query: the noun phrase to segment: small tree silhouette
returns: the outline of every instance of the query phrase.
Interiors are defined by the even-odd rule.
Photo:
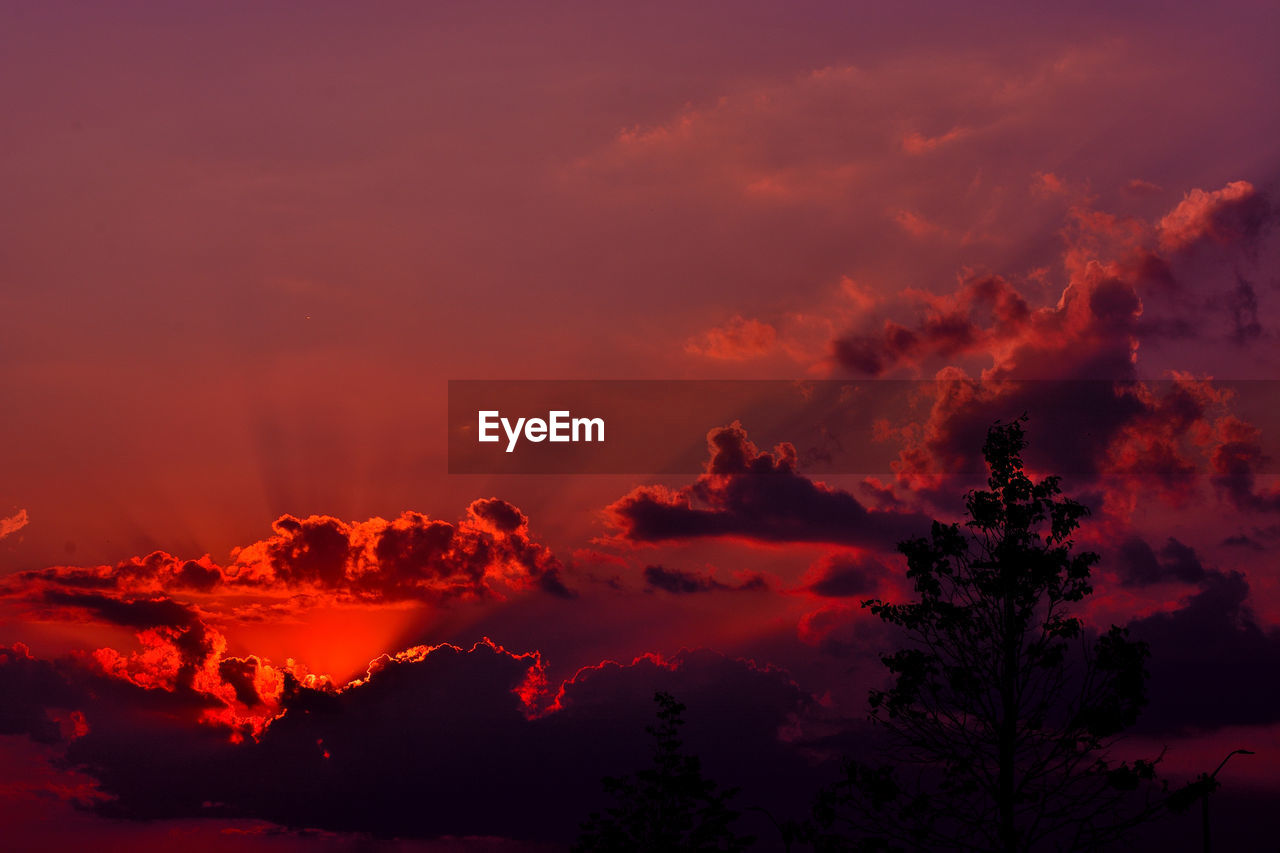
[[[1163,802],[1150,786],[1158,759],[1116,763],[1107,756],[1119,733],[1135,722],[1145,699],[1147,646],[1128,640],[1125,630],[1114,626],[1091,642],[1069,609],[1091,593],[1090,570],[1099,557],[1091,552],[1073,553],[1072,535],[1089,509],[1062,495],[1057,476],[1034,482],[1025,475],[1021,454],[1026,444],[1020,421],[990,428],[983,450],[990,472],[987,489],[968,492],[966,525],[933,523],[931,536],[899,543],[918,600],[899,605],[871,599],[862,605],[907,636],[907,646],[881,658],[891,677],[889,687],[870,691],[871,719],[887,733],[899,770],[848,762],[844,779],[821,796],[816,807],[814,839],[820,849],[944,849],[1026,851],[1044,846],[1072,850],[1096,849],[1157,812]]]
[[[655,740],[653,766],[630,777],[604,779],[604,787],[618,802],[603,813],[593,813],[583,825],[575,851],[644,851],[650,853],[685,851],[738,851],[746,849],[754,839],[734,832],[731,826],[739,815],[728,803],[737,793],[736,789],[724,789],[702,775],[699,758],[682,753],[679,733],[686,707],[668,693],[658,692],[654,697],[658,710],[658,723],[645,729]]]

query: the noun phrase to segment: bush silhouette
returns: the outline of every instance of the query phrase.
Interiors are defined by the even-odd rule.
[[[738,834],[731,829],[739,813],[728,805],[737,789],[725,789],[703,776],[699,758],[683,753],[679,735],[685,707],[666,692],[657,692],[653,698],[658,707],[658,724],[645,728],[654,740],[654,764],[630,777],[604,779],[604,788],[618,802],[601,813],[593,813],[583,825],[575,851],[642,851],[650,853],[693,851],[738,851],[746,849],[754,839]]]

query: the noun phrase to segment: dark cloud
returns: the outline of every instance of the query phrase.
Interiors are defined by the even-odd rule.
[[[121,675],[130,673],[144,684],[167,683],[176,688],[192,689],[198,675],[211,659],[220,653],[225,644],[221,634],[204,623],[194,608],[165,597],[116,596],[101,593],[67,592],[47,588],[40,596],[41,603],[52,608],[62,616],[80,613],[91,619],[136,630],[148,649],[161,653],[154,656],[136,655],[129,661],[108,648],[99,652],[100,663],[112,659]]]
[[[1064,474],[1139,476],[1166,499],[1179,503],[1190,498],[1202,434],[1211,429],[1227,398],[1215,398],[1207,382],[1139,383],[1138,354],[1145,342],[1219,333],[1220,317],[1227,316],[1229,336],[1244,343],[1263,334],[1253,285],[1237,272],[1231,291],[1205,296],[1205,287],[1180,281],[1177,277],[1203,263],[1191,258],[1198,246],[1219,245],[1238,255],[1251,253],[1274,217],[1270,202],[1248,182],[1236,181],[1214,191],[1193,190],[1158,223],[1128,219],[1079,206],[1072,208],[1064,235],[1067,281],[1057,298],[1031,303],[1029,294],[1044,291],[1041,278],[1016,285],[997,276],[970,276],[948,293],[912,293],[903,300],[915,319],[890,319],[875,331],[854,330],[831,342],[836,362],[854,374],[880,376],[904,369],[934,374],[941,380],[928,414],[894,426],[905,440],[898,471],[901,479],[962,471],[989,424],[1028,413],[1037,429],[1026,459],[1030,465]],[[1248,477],[1257,460],[1224,460],[1223,485],[1237,505],[1269,510],[1280,505],[1280,499],[1257,493]],[[916,494],[928,498],[928,483],[912,482]],[[982,381],[969,377],[981,369]]]
[[[850,371],[876,377],[902,364],[916,364],[931,358],[948,358],[980,350],[992,341],[1017,334],[1032,316],[1027,303],[1007,281],[995,276],[981,276],[968,279],[953,296],[937,300],[911,328],[889,321],[885,322],[883,329],[873,334],[851,334],[836,339],[832,345],[836,361]]]
[[[1158,553],[1143,539],[1133,536],[1120,544],[1114,553],[1115,563],[1122,583],[1128,586],[1143,586],[1166,581],[1180,581],[1190,583],[1198,583],[1206,577],[1206,570],[1194,549],[1170,537]]]
[[[1280,512],[1280,489],[1266,490],[1258,487],[1257,474],[1269,461],[1260,443],[1260,429],[1236,418],[1227,418],[1220,426],[1219,440],[1211,457],[1212,483],[1238,510],[1256,512]]]
[[[52,587],[77,589],[116,590],[138,594],[155,594],[165,591],[208,592],[226,580],[225,570],[205,556],[197,560],[185,560],[162,551],[155,551],[145,556],[133,557],[111,566],[84,567],[56,566],[39,570],[18,572],[6,578],[0,586],[0,594],[9,595],[19,594],[24,590]]]
[[[1030,469],[1065,477],[1073,492],[1089,491],[1088,507],[1122,506],[1138,498],[1156,498],[1174,505],[1186,505],[1206,484],[1206,468],[1219,489],[1247,505],[1265,505],[1272,498],[1255,490],[1254,472],[1268,463],[1253,432],[1247,441],[1235,442],[1223,438],[1223,425],[1234,420],[1229,411],[1235,388],[1190,378],[1156,381],[1086,379],[1055,381],[1013,380],[972,380],[959,376],[937,381],[934,399],[924,423],[903,428],[898,480],[909,487],[914,498],[949,508],[958,483],[944,474],[980,476],[976,454],[991,423],[1027,416],[1029,445],[1022,456]]]
[[[1121,429],[1144,413],[1146,406],[1133,395],[1118,394],[1115,383],[1092,380],[1071,381],[1029,381],[977,386],[947,395],[936,410],[924,443],[928,453],[944,471],[973,466],[974,448],[980,448],[992,423],[998,419],[1007,421],[1026,413],[1031,420],[1031,443],[1027,451],[1028,464],[1061,473],[1085,473],[1098,471],[1107,451]]]
[[[168,725],[171,732],[197,727],[194,722],[214,705],[210,698],[189,688],[149,689],[104,671],[92,660],[79,655],[55,660],[38,659],[22,642],[8,647],[0,646],[0,734],[24,734],[41,743],[66,745],[94,733],[117,728],[135,732],[140,739],[162,735]],[[81,723],[77,730],[67,731],[59,724],[65,712],[73,713]],[[201,725],[221,743],[229,743],[227,729]]]
[[[1266,547],[1260,542],[1246,534],[1241,533],[1229,536],[1224,539],[1221,544],[1230,547],[1242,547],[1251,549],[1257,551],[1265,551]]]
[[[353,548],[347,526],[337,518],[316,516],[300,519],[287,515],[276,520],[271,527],[277,534],[266,544],[265,549],[273,580],[283,586],[311,585],[331,588],[343,585]]]
[[[688,594],[717,591],[763,591],[769,588],[766,578],[759,574],[752,574],[736,583],[729,584],[718,580],[711,575],[669,568],[659,565],[649,565],[644,570],[644,578],[647,586],[673,594]]]
[[[248,708],[256,708],[264,705],[264,698],[258,693],[257,678],[262,663],[255,655],[246,658],[226,657],[218,662],[218,672],[222,680],[233,688],[236,701]]]
[[[1056,307],[1040,309],[1016,335],[993,340],[998,358],[979,383],[955,371],[939,382],[938,399],[925,430],[924,443],[930,457],[947,465],[980,445],[986,429],[994,419],[1010,419],[1026,412],[1035,424],[1034,444],[1028,450],[1028,463],[1062,473],[1129,473],[1166,478],[1170,487],[1193,472],[1180,447],[1192,427],[1201,422],[1216,401],[1212,393],[1190,381],[1139,383],[1134,356],[1140,335],[1139,322],[1144,309],[1137,292],[1151,287],[1160,274],[1141,253],[1136,260],[1108,265],[1088,264],[1078,271]]]
[[[64,744],[65,764],[94,776],[106,798],[95,806],[102,814],[135,819],[249,816],[285,826],[411,838],[478,835],[566,841],[589,810],[602,805],[601,776],[635,771],[650,762],[651,743],[643,728],[653,721],[653,691],[666,689],[688,705],[685,740],[712,775],[743,787],[742,803],[766,802],[799,812],[809,795],[809,765],[781,735],[812,702],[784,673],[709,652],[684,652],[669,660],[647,655],[627,664],[607,663],[583,669],[553,692],[545,691],[541,660],[535,655],[516,655],[486,641],[467,651],[453,646],[421,647],[375,661],[366,679],[341,689],[308,686],[286,675],[279,715],[255,738],[233,743],[223,726],[197,723],[198,707],[177,700],[177,694],[114,679],[71,662],[56,664],[33,659],[25,650],[0,649],[0,703],[5,730]],[[86,725],[72,740],[61,736],[48,711],[54,706],[80,709]],[[250,701],[247,677],[255,662],[226,658],[224,668]]]
[[[817,595],[832,598],[843,598],[869,595],[877,589],[882,578],[888,575],[888,570],[883,563],[872,557],[860,555],[832,555],[819,563],[811,573],[812,577],[806,588]]]
[[[84,690],[76,686],[54,663],[34,658],[25,644],[17,644],[12,647],[0,647],[0,734],[13,735],[26,735],[40,743],[57,743],[61,738],[60,728],[48,712],[53,709],[70,709],[79,707],[85,696]]]
[[[441,571],[449,562],[448,556],[454,543],[455,527],[449,523],[429,520],[424,517],[411,523],[393,524],[383,530],[374,547],[374,554],[381,571],[367,578],[366,588],[375,590],[383,575],[405,580],[410,585],[417,579],[457,576],[463,587],[474,588],[482,583],[484,566],[482,562],[465,561],[462,571]]]
[[[846,672],[860,672],[863,678],[873,681],[883,678],[883,671],[879,666],[879,656],[884,650],[902,642],[902,636],[871,615],[855,601],[833,600],[802,617],[797,626],[797,637],[803,643],[818,650],[824,655],[841,659]],[[853,700],[860,710],[866,694],[860,692]]]
[[[59,608],[67,608],[82,611],[88,615],[109,623],[131,628],[149,628],[154,627],[187,628],[199,620],[193,609],[167,598],[113,597],[98,593],[65,592],[54,589],[44,590],[40,597],[44,603]]]
[[[771,452],[758,450],[739,423],[711,431],[708,436],[711,458],[706,472],[693,484],[674,492],[663,488],[639,487],[607,508],[621,539],[647,543],[714,537],[723,537],[774,543],[797,542],[819,542],[892,548],[896,542],[929,529],[930,519],[914,513],[869,509],[850,494],[809,479],[797,472],[795,450],[790,444],[780,444]]]
[[[469,510],[472,516],[489,524],[496,532],[504,534],[512,534],[527,529],[528,519],[518,508],[504,501],[494,498],[489,499],[480,499],[473,502]]]
[[[1205,575],[1200,590],[1177,611],[1157,613],[1130,624],[1132,636],[1150,643],[1150,703],[1139,723],[1148,732],[1176,732],[1209,730],[1231,725],[1259,725],[1280,722],[1280,683],[1274,676],[1280,669],[1280,631],[1260,625],[1248,604],[1249,584],[1239,572],[1210,572]]]
[[[1259,309],[1257,296],[1252,284],[1242,276],[1237,273],[1237,287],[1228,295],[1228,305],[1233,324],[1232,339],[1238,344],[1244,345],[1261,336],[1263,332],[1259,317]]]
[[[1141,226],[1101,214],[1077,210],[1065,260],[1070,278],[1056,303],[1032,309],[1008,281],[992,276],[967,279],[952,293],[922,296],[921,317],[904,336],[892,322],[884,338],[844,338],[835,345],[846,369],[876,375],[900,366],[939,369],[933,402],[920,423],[899,425],[905,441],[899,473],[934,475],[973,469],[974,453],[992,422],[1029,415],[1035,426],[1035,439],[1026,456],[1029,465],[1065,474],[1126,474],[1153,478],[1167,495],[1184,496],[1195,467],[1188,457],[1191,432],[1221,400],[1191,380],[1140,383],[1135,356],[1143,337],[1183,333],[1144,304],[1142,294],[1169,294],[1175,286],[1168,263],[1140,245]],[[971,366],[984,362],[982,380],[975,380],[949,360],[971,354]],[[1099,261],[1105,249],[1119,259]]]

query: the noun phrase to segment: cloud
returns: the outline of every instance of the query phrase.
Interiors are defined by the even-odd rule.
[[[892,548],[896,542],[928,529],[929,520],[917,514],[867,508],[849,493],[806,478],[797,472],[795,448],[781,443],[772,452],[759,450],[748,438],[745,429],[738,423],[708,433],[710,457],[706,472],[691,485],[673,491],[664,487],[638,487],[605,509],[621,540],[636,543],[656,543],[708,538],[728,538],[767,543],[819,542]]]
[[[515,507],[499,499],[473,500],[463,521],[455,525],[409,511],[391,521],[377,518],[361,523],[346,523],[328,516],[313,516],[303,519],[285,516],[273,523],[274,536],[233,552],[231,571],[234,584],[332,592],[358,600],[435,600],[493,595],[498,585],[515,587],[540,585],[553,591],[564,591],[558,583],[560,565],[549,550],[529,539],[527,518]]]
[[[1137,224],[1075,208],[1069,230],[1070,241],[1065,258],[1071,278],[1056,303],[1033,306],[1012,281],[997,275],[967,275],[952,292],[939,294],[911,291],[906,294],[916,304],[917,318],[905,324],[888,319],[878,331],[848,333],[831,343],[836,361],[850,372],[878,376],[902,367],[933,368],[952,365],[956,359],[973,358],[984,365],[984,377],[1066,378],[1081,375],[1081,368],[1107,367],[1106,378],[1129,376],[1144,305],[1138,293],[1163,276],[1163,268],[1135,246]],[[1122,253],[1118,259],[1099,260],[1099,254],[1112,248]]]
[[[932,151],[944,145],[963,139],[972,133],[972,129],[962,126],[958,126],[938,136],[928,137],[916,131],[906,134],[902,140],[902,150],[909,154],[918,155]]]
[[[1190,272],[1198,277],[1194,290],[1178,280],[1182,255],[1195,245],[1210,243],[1249,253],[1272,220],[1270,202],[1247,182],[1238,181],[1214,191],[1195,190],[1156,224],[1115,216],[1081,204],[1071,208],[1062,234],[1066,243],[1062,258],[1068,281],[1052,302],[1039,295],[1044,281],[1033,279],[1019,280],[967,271],[952,292],[903,291],[898,308],[914,312],[914,319],[888,317],[876,325],[864,317],[855,328],[833,338],[830,351],[838,367],[855,374],[879,377],[901,369],[936,371],[944,367],[980,368],[984,377],[1081,378],[1087,369],[1100,378],[1132,377],[1140,345],[1147,341],[1216,335],[1221,325],[1225,336],[1240,343],[1263,334],[1253,285],[1236,270],[1229,290],[1208,290],[1203,269]],[[912,233],[925,237],[938,231],[919,215],[902,213],[897,220]],[[1206,324],[1206,312],[1223,322]],[[1040,174],[1041,184],[1053,175]]]
[[[624,199],[639,194],[723,204],[726,222],[743,216],[741,200],[837,212],[843,222],[860,207],[860,198],[926,195],[921,189],[943,186],[969,205],[980,207],[1015,176],[1021,181],[1053,154],[1044,141],[1082,128],[1063,124],[1064,113],[1045,104],[1074,100],[1102,79],[1129,79],[1118,66],[1126,64],[1111,44],[1103,42],[1084,47],[1076,46],[1021,61],[1005,56],[995,63],[968,53],[940,58],[933,52],[903,56],[867,67],[837,64],[741,88],[685,105],[663,122],[623,128],[607,145],[578,160],[570,176],[598,185],[604,183]],[[973,219],[953,203],[946,212],[950,229],[962,234]],[[964,194],[965,186],[981,189],[982,202]],[[975,177],[976,163],[988,174]]]
[[[547,548],[530,538],[527,516],[511,504],[492,498],[472,501],[463,520],[455,525],[409,511],[390,521],[378,517],[364,522],[345,522],[329,516],[281,516],[273,525],[273,536],[236,550],[225,567],[207,557],[186,561],[162,551],[99,567],[58,567],[16,573],[0,581],[0,602],[27,618],[117,626],[135,633],[136,649],[97,648],[84,665],[122,683],[189,696],[207,722],[216,722],[240,738],[257,735],[280,710],[286,675],[304,684],[324,684],[328,679],[291,660],[279,665],[257,656],[228,656],[227,626],[297,618],[301,612],[317,606],[395,607],[405,602],[439,604],[459,600],[494,600],[535,589],[560,598],[573,596],[560,580],[561,564]]]
[[[1257,485],[1258,473],[1268,461],[1260,442],[1261,432],[1258,427],[1234,417],[1225,417],[1216,424],[1215,444],[1211,461],[1211,480],[1219,492],[1239,510],[1254,512],[1280,512],[1280,487],[1267,490]]]
[[[562,565],[550,550],[530,537],[527,517],[515,506],[495,498],[472,501],[460,523],[449,523],[408,510],[393,520],[378,518],[352,523],[328,516],[282,516],[272,523],[272,536],[233,550],[229,564],[219,566],[207,555],[192,561],[159,551],[110,566],[50,568],[16,573],[0,583],[0,598],[40,601],[41,590],[98,590],[124,600],[128,596],[205,594],[227,592],[278,600],[282,594],[292,596],[296,605],[309,600],[357,603],[433,602],[501,597],[504,592],[536,588],[561,597],[572,595],[561,580]]]
[[[1128,586],[1145,586],[1166,581],[1179,581],[1187,583],[1198,583],[1205,579],[1207,571],[1194,549],[1171,537],[1167,541],[1158,554],[1143,538],[1131,537],[1120,544],[1115,553],[1116,563],[1122,583]]]
[[[659,565],[649,565],[644,570],[644,579],[648,587],[676,595],[718,591],[763,591],[769,588],[766,578],[758,573],[746,573],[744,578],[736,583],[725,583],[710,575],[669,568]]]
[[[890,217],[897,224],[908,234],[921,240],[947,234],[946,229],[917,212],[904,209],[894,210]]]
[[[1054,196],[1067,195],[1070,190],[1066,181],[1060,176],[1052,172],[1036,172],[1031,188],[1033,193],[1043,196]]]
[[[1155,732],[1205,731],[1232,725],[1270,724],[1280,721],[1280,683],[1272,676],[1280,670],[1280,630],[1261,626],[1248,604],[1249,584],[1240,572],[1206,572],[1199,590],[1178,610],[1158,613],[1129,624],[1134,637],[1148,642],[1151,648],[1149,706],[1138,723],[1143,730]]]
[[[40,596],[42,602],[52,608],[78,610],[107,623],[136,629],[157,627],[174,628],[187,628],[199,621],[195,609],[167,598],[113,597],[99,593],[71,592],[47,588]]]
[[[913,304],[914,319],[891,317],[875,324],[865,320],[830,342],[833,359],[845,372],[874,378],[924,372],[938,380],[927,410],[885,425],[881,434],[901,440],[898,481],[927,496],[927,478],[963,468],[991,421],[1031,414],[1034,432],[1029,464],[1059,473],[1132,478],[1107,492],[1112,508],[1133,504],[1138,479],[1171,504],[1186,504],[1197,487],[1193,475],[1210,467],[1220,490],[1239,506],[1265,510],[1280,505],[1274,494],[1257,491],[1253,477],[1264,461],[1256,436],[1232,435],[1230,391],[1176,369],[1164,373],[1170,380],[1146,384],[1138,353],[1152,347],[1185,348],[1187,338],[1226,339],[1243,345],[1266,334],[1252,283],[1235,270],[1228,288],[1183,257],[1194,244],[1212,243],[1248,253],[1269,220],[1269,204],[1248,182],[1234,182],[1215,192],[1194,191],[1157,224],[1116,216],[1079,205],[1070,209],[1062,260],[1068,279],[1054,302],[1036,294],[1046,282],[966,272],[954,290],[941,293],[905,291],[899,305]],[[1196,274],[1195,289],[1181,280]]]
[[[877,649],[883,649],[890,643],[898,642],[899,638],[893,637],[882,622],[872,616],[855,602],[838,600],[827,602],[815,610],[805,614],[797,623],[797,637],[803,643],[819,650],[822,654],[843,659],[850,666],[864,668],[868,679],[879,679],[883,674],[875,668],[878,663]],[[859,703],[859,708],[866,695],[858,695],[854,701]]]
[[[1243,345],[1262,336],[1263,330],[1260,320],[1257,295],[1252,283],[1237,273],[1237,287],[1227,296],[1227,302],[1234,328],[1231,337],[1238,344]]]
[[[958,475],[981,475],[975,454],[992,422],[1028,416],[1028,447],[1023,457],[1032,470],[1071,477],[1077,488],[1091,484],[1103,484],[1103,497],[1110,502],[1130,502],[1134,488],[1178,506],[1186,503],[1200,486],[1196,475],[1206,469],[1213,457],[1214,431],[1228,415],[1231,390],[1217,389],[1212,382],[1182,378],[1148,383],[1132,379],[1115,381],[1091,378],[1044,381],[971,379],[956,369],[943,370],[935,383],[921,385],[921,404],[914,414],[901,415],[899,426],[883,425],[883,433],[902,442],[896,469],[899,485],[913,489],[916,496],[945,501],[955,490]]]
[[[223,726],[230,737],[241,739],[260,732],[279,709],[285,669],[313,684],[326,682],[310,675],[304,667],[290,662],[282,669],[254,656],[239,658],[227,654],[227,642],[222,632],[209,624],[198,608],[163,596],[143,596],[93,591],[67,591],[54,588],[41,590],[37,602],[30,602],[41,618],[80,619],[132,629],[138,641],[138,650],[123,653],[107,646],[76,658],[74,668],[62,667],[81,681],[89,677],[112,684],[112,691],[127,683],[144,690],[170,693],[197,711],[198,719]]]
[[[923,316],[910,327],[888,320],[877,333],[848,335],[833,341],[834,356],[840,364],[851,371],[877,377],[903,364],[919,364],[932,358],[946,358],[989,349],[1018,335],[1033,318],[1025,300],[1008,281],[996,276],[978,276],[967,279],[954,294],[938,297],[921,297],[928,306]],[[982,326],[978,317],[986,317],[990,325]]]
[[[889,569],[879,560],[867,554],[836,553],[825,556],[811,568],[806,579],[805,588],[816,595],[828,598],[843,598],[868,596],[878,589],[883,578],[889,576]]]
[[[1194,189],[1187,193],[1179,204],[1158,222],[1157,231],[1160,248],[1165,251],[1183,251],[1202,241],[1210,241],[1222,244],[1233,242],[1251,243],[1255,240],[1270,216],[1270,204],[1248,181],[1239,180],[1229,183],[1221,189],[1210,191]]]
[[[29,522],[29,517],[26,509],[20,509],[14,514],[7,517],[0,517],[0,539],[4,539],[26,526]]]
[[[771,324],[755,319],[748,320],[739,315],[722,325],[712,328],[690,339],[685,345],[686,352],[718,360],[731,361],[740,361],[760,357],[772,351],[777,340],[777,331]]]
[[[1156,195],[1164,190],[1159,185],[1149,181],[1135,178],[1128,181],[1125,185],[1125,191],[1131,195],[1142,197],[1147,196]]]
[[[116,680],[68,661],[57,663],[33,659],[25,648],[0,650],[0,721],[9,733],[26,733],[63,746],[64,763],[94,776],[105,799],[94,806],[101,814],[142,820],[179,817],[260,818],[291,828],[369,833],[382,837],[420,838],[479,835],[566,842],[590,809],[602,805],[600,777],[630,772],[648,764],[651,747],[643,728],[653,721],[652,693],[666,689],[688,705],[685,743],[702,757],[708,772],[744,787],[743,799],[800,808],[808,796],[809,764],[783,736],[813,702],[783,672],[706,651],[685,651],[669,659],[647,654],[629,663],[606,662],[585,668],[554,688],[547,687],[540,655],[512,653],[487,640],[467,649],[449,645],[412,648],[374,661],[365,677],[344,687],[305,684],[285,674],[277,714],[256,737],[232,743],[223,727],[197,724],[198,707],[176,692]],[[84,731],[69,741],[49,720],[52,707],[73,707],[83,713]],[[239,683],[244,687],[253,665],[236,660]],[[254,701],[246,686],[240,699]]]
[[[1231,547],[1242,547],[1257,551],[1267,551],[1266,547],[1260,542],[1246,534],[1242,533],[1238,533],[1229,536],[1222,540],[1221,545]]]
[[[79,706],[85,701],[85,691],[73,683],[62,671],[67,667],[59,667],[50,662],[34,658],[26,645],[19,643],[9,647],[0,646],[0,734],[24,734],[41,743],[55,743],[61,741],[61,733],[56,721],[48,712],[53,709],[71,709]]]

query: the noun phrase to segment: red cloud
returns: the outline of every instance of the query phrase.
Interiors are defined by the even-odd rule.
[[[836,359],[844,366],[859,373],[878,376],[902,364],[918,364],[931,358],[944,358],[997,349],[1023,331],[1031,318],[1031,311],[1022,296],[1005,280],[994,276],[979,276],[967,279],[955,293],[932,299],[923,317],[910,328],[888,320],[879,334],[853,335],[835,340],[833,347]]]
[[[118,595],[195,594],[222,592],[268,595],[316,596],[329,600],[356,602],[440,601],[449,599],[500,596],[502,590],[537,588],[559,595],[569,595],[560,578],[561,564],[549,549],[530,538],[527,516],[511,504],[494,498],[472,501],[463,520],[455,524],[407,511],[392,520],[377,518],[351,523],[328,516],[282,516],[272,524],[273,536],[234,550],[227,566],[214,563],[207,555],[197,560],[185,560],[160,551],[111,566],[85,567],[55,567],[12,575],[0,589],[0,596],[23,600],[44,589],[97,590]]]
[[[1268,219],[1269,205],[1249,183],[1240,180],[1214,192],[1194,191],[1156,225],[1079,207],[1072,209],[1063,261],[1068,280],[1056,302],[1038,305],[1027,295],[1034,290],[994,275],[969,275],[952,293],[910,293],[921,306],[914,320],[887,319],[877,331],[854,331],[831,342],[837,363],[852,373],[879,377],[903,369],[933,371],[939,381],[926,417],[881,431],[905,440],[898,470],[901,480],[925,488],[928,476],[954,470],[961,455],[970,455],[990,421],[1030,412],[1036,425],[1036,462],[1065,473],[1102,472],[1140,477],[1140,488],[1179,503],[1189,499],[1196,457],[1214,454],[1219,487],[1241,507],[1269,510],[1275,501],[1255,488],[1252,477],[1263,461],[1257,442],[1224,436],[1227,396],[1208,382],[1177,372],[1170,388],[1141,385],[1138,358],[1144,343],[1163,344],[1191,336],[1212,334],[1205,316],[1229,314],[1229,339],[1238,342],[1263,335],[1253,287],[1236,272],[1226,298],[1193,291],[1177,279],[1188,260],[1177,255],[1208,240],[1248,252]],[[1135,493],[1126,495],[1111,493],[1118,506],[1132,503]]]
[[[738,361],[759,357],[768,354],[773,348],[777,339],[776,329],[771,325],[755,319],[748,320],[740,316],[736,316],[725,324],[712,328],[689,340],[684,347],[687,352],[719,360]]]
[[[1280,512],[1280,488],[1265,489],[1258,487],[1257,474],[1267,460],[1260,443],[1261,431],[1255,426],[1235,417],[1229,416],[1217,422],[1213,440],[1212,471],[1214,484],[1239,511]]]
[[[1167,252],[1185,249],[1206,238],[1222,244],[1255,236],[1268,215],[1269,205],[1248,181],[1233,181],[1221,189],[1210,191],[1195,189],[1186,194],[1181,202],[1168,214],[1161,219],[1157,227],[1160,248]]]
[[[380,518],[350,524],[328,516],[312,516],[302,520],[286,515],[273,524],[276,535],[233,552],[227,579],[231,584],[333,593],[356,600],[435,600],[493,595],[499,586],[518,588],[537,586],[564,594],[559,578],[560,564],[549,550],[529,539],[527,519],[516,507],[496,499],[474,501],[468,508],[466,519],[455,525],[409,511],[391,522]]]
[[[910,293],[921,305],[915,320],[887,319],[877,331],[853,331],[831,341],[835,361],[851,373],[878,377],[900,368],[939,369],[966,357],[983,366],[986,377],[1079,378],[1086,367],[1102,378],[1129,377],[1140,342],[1145,338],[1192,335],[1202,324],[1205,305],[1187,302],[1165,306],[1175,314],[1149,316],[1143,301],[1151,297],[1167,303],[1179,286],[1171,269],[1175,254],[1206,241],[1250,248],[1270,218],[1270,203],[1247,182],[1237,181],[1211,192],[1196,189],[1154,226],[1083,207],[1073,208],[1064,234],[1067,244],[1062,260],[1069,279],[1055,303],[1035,306],[1009,280],[993,275],[968,275],[952,293]],[[1247,287],[1221,303],[1236,313],[1235,329],[1243,322],[1254,337],[1261,331],[1248,325],[1252,291]]]
[[[936,137],[927,137],[918,132],[912,132],[905,135],[902,140],[902,148],[906,153],[916,155],[932,151],[946,144],[963,139],[972,133],[971,129],[963,126],[958,126]]]
[[[29,522],[28,514],[26,509],[20,509],[14,514],[7,517],[0,517],[0,540],[16,532],[26,526]]]
[[[226,624],[295,615],[314,604],[394,605],[398,603],[499,598],[512,591],[540,589],[562,597],[570,594],[560,581],[561,565],[549,549],[530,538],[527,516],[511,504],[494,498],[472,501],[464,519],[454,525],[409,511],[392,520],[347,522],[327,516],[277,518],[270,537],[235,550],[225,567],[207,557],[185,561],[162,551],[99,567],[55,567],[11,575],[0,586],[0,596],[9,606],[46,619],[121,626],[134,632],[139,646],[133,652],[101,647],[87,659],[96,671],[142,688],[195,696],[204,718],[227,725],[237,737],[257,733],[279,710],[286,672],[299,683],[318,685],[326,682],[292,661],[281,667],[255,655],[239,658],[227,655]]]

